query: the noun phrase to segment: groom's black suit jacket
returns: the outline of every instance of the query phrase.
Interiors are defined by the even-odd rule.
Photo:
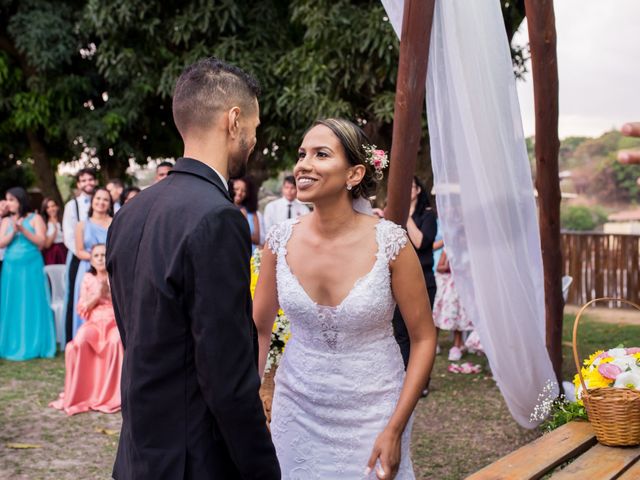
[[[250,236],[247,220],[233,204],[219,176],[205,164],[194,159],[180,158],[168,178],[145,190],[121,208],[110,226],[107,242],[107,262],[117,323],[125,349],[121,384],[123,425],[113,475],[117,480],[238,479],[280,479],[280,472],[258,393],[260,382],[255,361],[255,328],[252,321],[250,289]]]

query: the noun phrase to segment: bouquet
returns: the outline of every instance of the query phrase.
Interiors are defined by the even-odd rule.
[[[588,390],[611,387],[616,388],[626,388],[636,390],[640,390],[640,348],[636,347],[632,348],[617,347],[606,351],[602,350],[597,351],[588,358],[584,360],[584,366],[580,369],[585,383]],[[574,378],[574,384],[576,391],[576,398],[580,399],[583,393],[583,389],[578,375],[576,374]]]
[[[290,327],[290,323],[281,308],[278,312],[273,325],[270,348],[267,358],[265,369],[265,373],[270,371],[274,367],[278,365],[284,351],[285,347],[291,336]],[[256,249],[251,259],[251,294],[253,299],[259,274],[261,253],[259,249]]]

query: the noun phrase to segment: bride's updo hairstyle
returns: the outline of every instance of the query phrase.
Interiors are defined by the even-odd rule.
[[[322,125],[330,129],[339,140],[346,154],[347,161],[351,166],[362,165],[365,167],[365,174],[362,180],[358,185],[354,185],[350,192],[353,199],[360,197],[367,199],[375,193],[377,182],[374,175],[375,171],[372,165],[366,161],[366,153],[362,145],[369,145],[370,142],[367,136],[361,128],[349,120],[337,118],[328,118],[315,121],[305,134],[315,126]]]

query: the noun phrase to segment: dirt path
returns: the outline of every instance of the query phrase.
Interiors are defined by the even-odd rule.
[[[640,326],[640,311],[634,309],[620,308],[594,307],[595,308],[589,308],[585,313],[586,317],[594,321],[612,324],[636,325]],[[580,309],[580,306],[574,305],[566,305],[563,312],[566,314],[576,315]]]

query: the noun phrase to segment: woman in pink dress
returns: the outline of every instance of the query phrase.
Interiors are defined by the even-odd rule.
[[[106,413],[112,413],[120,410],[121,403],[120,388],[121,369],[123,358],[123,347],[116,324],[105,265],[105,255],[106,249],[104,244],[95,244],[91,250],[90,268],[83,280],[77,309],[80,316],[85,320],[72,341],[67,344],[65,351],[65,362],[66,370],[64,391],[58,400],[51,403],[52,407],[63,410],[69,415],[94,410]]]

